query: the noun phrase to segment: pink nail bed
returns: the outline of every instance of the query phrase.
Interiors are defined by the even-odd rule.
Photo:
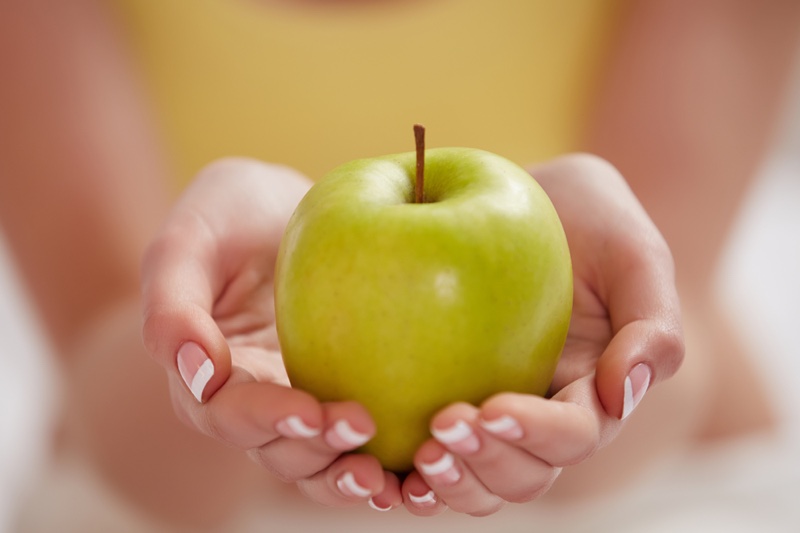
[[[368,501],[368,505],[373,509],[380,512],[385,512],[389,511],[393,508],[390,504],[388,507],[382,507],[375,503],[374,499],[370,498]]]
[[[437,482],[448,485],[456,483],[461,478],[461,474],[456,466],[454,456],[449,453],[444,453],[438,460],[432,463],[420,463],[420,469],[423,474],[431,478],[435,478]]]
[[[430,490],[422,495],[414,495],[410,493],[408,495],[409,500],[416,505],[422,507],[428,507],[436,503],[436,499],[434,491]]]
[[[644,363],[639,363],[631,370],[624,383],[623,410],[620,420],[623,420],[629,416],[637,406],[643,398],[649,387],[651,378],[651,371],[648,365]]]
[[[451,427],[444,429],[431,428],[434,438],[455,452],[461,454],[469,454],[477,452],[480,447],[480,442],[469,424],[463,420],[457,420]]]
[[[184,382],[198,401],[202,403],[202,398],[205,387],[213,376],[214,372],[214,365],[201,346],[194,342],[188,341],[183,344],[179,349],[177,355],[177,364],[179,372]]]
[[[276,429],[281,435],[290,438],[312,438],[318,436],[322,431],[318,428],[310,427],[303,421],[301,417],[295,415],[291,415],[277,422]]]
[[[519,440],[523,435],[523,430],[517,421],[512,417],[508,415],[502,415],[501,417],[491,420],[480,420],[480,426],[488,432],[508,440]]]
[[[370,437],[368,434],[362,433],[356,430],[350,425],[348,421],[344,419],[340,419],[326,432],[325,437],[326,442],[332,447],[336,449],[345,450],[356,448],[366,443]]]
[[[364,487],[357,482],[352,472],[345,472],[342,476],[337,479],[336,484],[340,491],[347,496],[354,497],[363,498],[371,496],[371,492],[369,488]]]

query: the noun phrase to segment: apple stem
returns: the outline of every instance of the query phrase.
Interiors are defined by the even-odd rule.
[[[416,149],[416,170],[415,193],[415,203],[424,203],[424,177],[425,155],[425,126],[418,124],[414,124],[414,130]]]

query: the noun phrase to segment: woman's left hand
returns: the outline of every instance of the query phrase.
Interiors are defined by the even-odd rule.
[[[479,407],[461,403],[450,405],[435,416],[430,427],[434,437],[422,445],[415,456],[416,470],[406,478],[401,490],[406,507],[416,515],[435,515],[447,508],[473,515],[488,515],[498,510],[507,502],[526,502],[547,493],[563,467],[580,463],[614,440],[626,420],[651,385],[672,377],[682,362],[684,349],[679,303],[675,286],[673,262],[668,246],[621,176],[611,165],[591,155],[570,155],[530,171],[548,193],[562,221],[570,246],[574,275],[573,314],[566,343],[548,398],[507,392],[493,396]]]

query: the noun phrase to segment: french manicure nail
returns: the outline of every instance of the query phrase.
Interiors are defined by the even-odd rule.
[[[374,498],[370,498],[368,501],[368,505],[373,509],[377,511],[384,512],[390,511],[393,508],[391,504],[387,507],[382,507],[377,504],[374,500]]]
[[[291,415],[275,423],[276,430],[283,436],[290,438],[312,438],[318,436],[322,431],[318,428],[310,427],[298,415]]]
[[[356,430],[350,425],[348,421],[344,419],[340,419],[325,433],[325,440],[331,447],[344,450],[358,447],[366,443],[370,438],[369,434],[362,433]]]
[[[188,341],[181,345],[177,353],[177,364],[181,377],[196,399],[201,403],[204,389],[214,374],[214,365],[201,346],[194,342]]]
[[[438,460],[432,463],[421,463],[420,466],[422,473],[430,477],[435,477],[440,483],[447,484],[454,484],[461,478],[461,474],[455,464],[455,460],[453,455],[449,453],[444,453]]]
[[[363,498],[371,496],[371,490],[359,484],[356,480],[353,473],[348,471],[338,478],[336,482],[338,488],[343,494],[349,497],[354,497]]]
[[[627,418],[640,402],[646,393],[650,383],[651,377],[651,371],[648,365],[644,363],[639,363],[631,370],[624,383],[624,389],[623,410],[621,420]]]
[[[436,499],[434,491],[430,490],[424,494],[419,496],[408,493],[408,497],[411,502],[421,507],[428,507],[436,503]]]
[[[434,438],[454,451],[460,454],[468,454],[477,452],[480,447],[480,441],[473,431],[470,425],[463,420],[457,420],[451,427],[444,429],[430,428]]]
[[[482,428],[491,433],[507,440],[519,440],[523,435],[523,430],[517,421],[509,415],[502,415],[502,416],[493,420],[487,420],[481,419],[479,422]]]

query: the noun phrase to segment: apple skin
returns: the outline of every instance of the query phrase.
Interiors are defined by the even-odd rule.
[[[355,400],[366,407],[377,425],[376,435],[362,450],[377,457],[387,471],[410,471],[415,451],[430,436],[429,423],[434,412],[457,400],[477,405],[497,392],[509,391],[542,395],[547,392],[566,338],[572,307],[572,269],[566,238],[558,216],[546,193],[525,170],[498,155],[467,148],[438,148],[425,151],[425,203],[414,204],[415,153],[410,153],[353,161],[334,170],[309,190],[289,221],[278,256],[275,286],[276,328],[291,385],[314,394],[321,401]]]

